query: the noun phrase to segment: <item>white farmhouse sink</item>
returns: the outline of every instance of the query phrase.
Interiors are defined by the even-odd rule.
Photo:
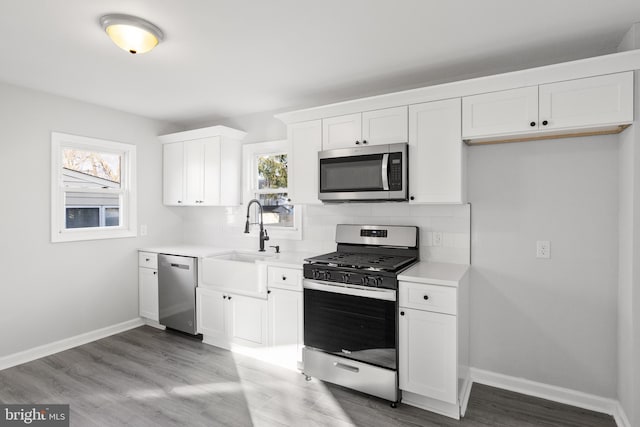
[[[230,292],[235,292],[247,295],[260,295],[266,293],[266,267],[262,264],[257,264],[256,261],[268,259],[273,254],[235,251],[231,251],[226,253],[208,257],[202,259],[201,278],[200,286],[219,288],[219,289]]]

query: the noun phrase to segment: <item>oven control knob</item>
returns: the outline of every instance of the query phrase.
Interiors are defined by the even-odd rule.
[[[378,277],[376,278],[375,279],[375,286],[377,287],[381,287],[382,283],[382,277]]]
[[[343,273],[341,277],[341,281],[345,283],[349,283],[349,281],[351,274],[349,273]]]
[[[312,270],[313,279],[318,280],[320,279],[320,273],[322,273],[318,270],[314,270],[316,269]]]
[[[324,275],[323,279],[326,280],[331,280],[331,273],[329,271],[325,271],[324,273],[323,271]]]

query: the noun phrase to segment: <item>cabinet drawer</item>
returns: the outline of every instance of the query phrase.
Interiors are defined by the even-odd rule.
[[[457,311],[457,288],[434,285],[409,282],[400,282],[399,289],[399,304],[401,307],[456,315]]]
[[[157,259],[157,255],[156,253],[144,252],[139,252],[139,266],[141,267],[157,269],[158,267]]]
[[[302,290],[302,271],[297,269],[289,268],[276,267],[268,266],[268,283],[269,287],[296,290]]]

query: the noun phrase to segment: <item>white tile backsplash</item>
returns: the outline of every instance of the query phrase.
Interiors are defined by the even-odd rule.
[[[420,230],[420,250],[422,259],[441,262],[468,263],[470,258],[470,205],[410,205],[406,203],[359,203],[347,204],[310,205],[305,207],[302,222],[302,240],[273,239],[266,243],[272,245],[280,245],[282,250],[322,253],[335,250],[335,226],[340,223],[357,224],[404,225],[418,226]],[[229,247],[241,249],[252,249],[257,247],[258,243],[257,237],[243,234],[246,211],[244,206],[234,207],[186,207],[181,209],[185,220],[184,243]],[[432,246],[432,234],[435,230],[443,235],[442,246]]]

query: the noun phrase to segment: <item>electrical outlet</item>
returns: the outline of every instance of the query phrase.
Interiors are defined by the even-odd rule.
[[[536,244],[536,257],[538,258],[542,258],[549,259],[550,257],[550,241],[537,241]]]
[[[147,226],[148,225],[144,224],[140,226],[140,236],[146,236],[147,234]]]
[[[433,246],[442,246],[443,239],[442,232],[433,232],[432,234]]]

